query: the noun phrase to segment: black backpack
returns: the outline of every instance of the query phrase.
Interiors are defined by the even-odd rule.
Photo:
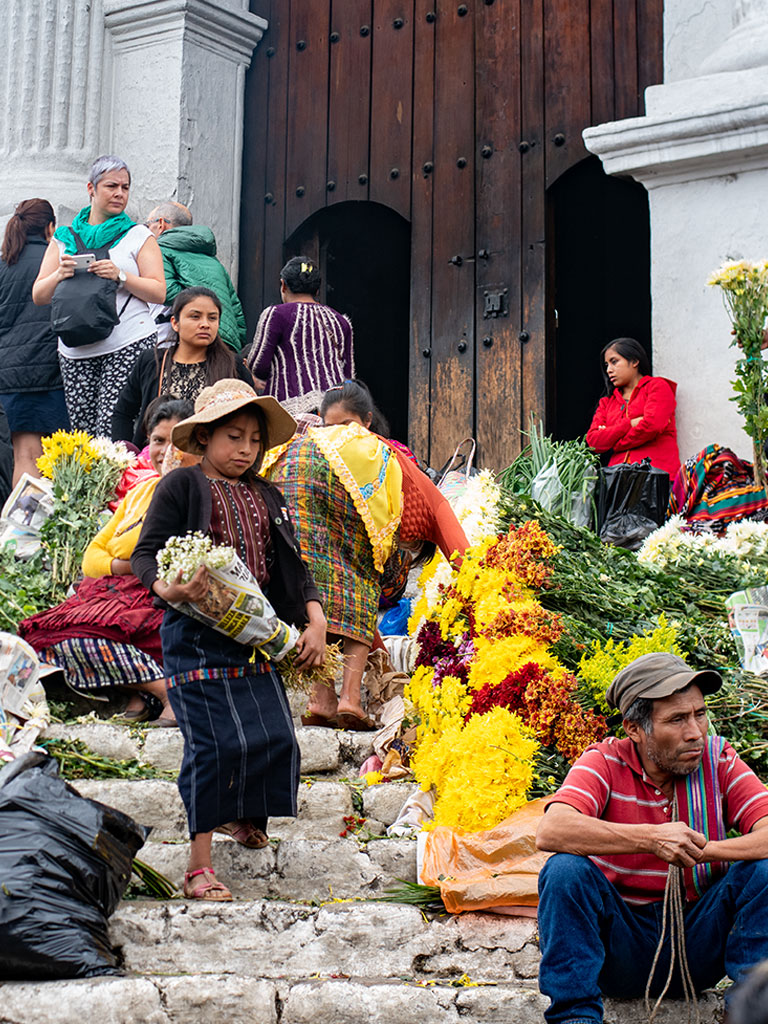
[[[73,277],[64,279],[57,284],[51,302],[51,325],[54,332],[66,347],[78,347],[91,344],[107,338],[118,322],[131,298],[130,294],[118,314],[116,303],[118,282],[98,276],[84,269],[76,269]],[[78,234],[72,231],[78,253],[93,253],[97,260],[109,259],[109,246],[88,249]],[[130,228],[112,241],[112,247]]]

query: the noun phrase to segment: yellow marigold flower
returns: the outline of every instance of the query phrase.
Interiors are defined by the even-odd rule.
[[[383,774],[379,771],[371,771],[364,774],[363,778],[368,786],[372,786],[383,782]]]

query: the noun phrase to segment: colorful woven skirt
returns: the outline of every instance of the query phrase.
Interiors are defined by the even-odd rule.
[[[162,667],[143,651],[132,645],[96,637],[71,637],[39,650],[39,656],[43,662],[62,669],[70,686],[75,690],[88,691],[128,686],[163,680],[164,676]]]
[[[362,520],[351,498],[322,453],[308,436],[289,446],[269,472],[270,480],[283,492],[301,548],[302,555],[310,569],[322,598],[329,632],[370,644],[374,634],[381,587],[381,574],[375,569],[372,547]]]
[[[265,819],[271,816],[296,816],[300,768],[300,755],[287,698],[279,675],[270,663],[249,661],[253,650],[174,610],[168,610],[161,629],[169,699],[184,739],[184,753],[177,784],[187,812],[190,835],[208,832],[223,824],[244,819]]]

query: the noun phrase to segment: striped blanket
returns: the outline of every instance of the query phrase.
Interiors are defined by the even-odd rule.
[[[750,517],[761,519],[768,518],[768,500],[764,490],[754,483],[751,463],[742,460],[729,449],[713,444],[684,462],[672,483],[668,515],[681,515],[689,522],[704,525],[721,533],[730,522]]]

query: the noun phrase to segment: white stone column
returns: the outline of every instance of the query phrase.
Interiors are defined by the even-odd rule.
[[[600,157],[607,173],[631,176],[643,183],[649,192],[651,223],[654,372],[678,381],[678,426],[681,454],[684,459],[713,441],[732,447],[743,457],[751,458],[751,446],[730,397],[736,350],[729,348],[730,326],[718,291],[705,285],[710,271],[729,258],[768,259],[768,215],[764,214],[768,182],[768,0],[670,0],[670,11],[665,14],[665,84],[646,90],[646,116],[587,128],[583,135],[588,149]],[[698,69],[686,65],[685,77],[678,76],[673,52],[685,53],[685,32],[700,29],[703,17],[729,27],[730,32],[710,36],[710,46],[720,44],[709,56],[702,51],[702,36],[692,40],[692,48],[700,58]]]
[[[19,200],[38,196],[50,199],[60,217],[67,218],[87,202],[84,171],[99,150],[101,138],[101,97],[104,75],[104,33],[102,0],[4,0],[0,5],[0,37],[4,42],[5,59],[0,70],[0,182],[0,215],[3,225]]]
[[[132,207],[142,219],[156,203],[171,197],[191,208],[196,222],[210,226],[217,238],[219,258],[236,274],[239,226],[243,135],[244,78],[254,48],[266,27],[266,21],[248,12],[247,0],[104,0],[105,20],[112,57],[112,78],[109,149],[122,155],[130,165],[134,179]]]
[[[210,226],[216,235],[221,260],[236,274],[240,206],[245,72],[267,22],[248,12],[248,0],[34,0],[0,0],[0,37],[6,44],[6,57],[0,72],[0,231],[19,200],[36,196],[50,199],[63,223],[87,203],[86,178],[91,161],[102,153],[115,153],[128,163],[133,177],[129,214],[142,220],[156,203],[172,197],[191,207],[195,221]]]

